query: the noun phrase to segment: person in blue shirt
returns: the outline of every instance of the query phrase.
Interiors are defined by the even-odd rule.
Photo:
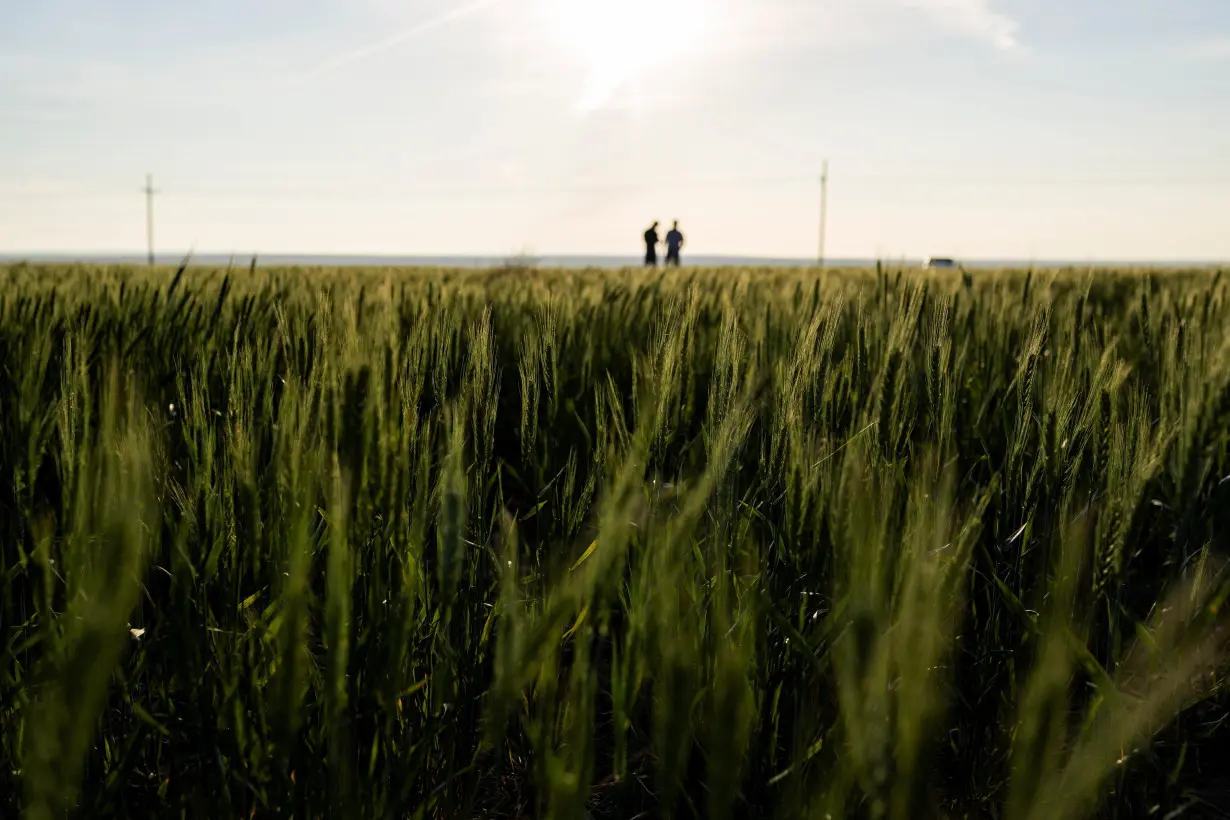
[[[678,221],[675,221],[671,230],[666,237],[667,250],[666,265],[680,266],[680,251],[684,241],[684,236],[679,230],[678,225]]]
[[[644,239],[646,247],[645,256],[645,266],[657,266],[657,246],[660,240],[657,231],[659,223],[655,221],[644,234]]]

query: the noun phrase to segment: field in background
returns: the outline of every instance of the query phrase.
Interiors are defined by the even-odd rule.
[[[187,270],[15,265],[0,270],[0,815],[166,817],[598,817],[1206,817],[1227,816],[1226,563],[1230,523],[1230,282],[1214,271],[997,273],[749,270],[617,271]]]

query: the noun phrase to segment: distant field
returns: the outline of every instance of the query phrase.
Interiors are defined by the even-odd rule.
[[[121,817],[633,818],[1230,817],[1227,606],[1230,544],[1230,282],[1218,272],[790,270],[234,270],[14,265],[0,268],[0,816]]]

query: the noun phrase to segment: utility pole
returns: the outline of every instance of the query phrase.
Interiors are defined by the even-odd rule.
[[[158,193],[153,187],[152,175],[147,174],[145,187],[141,190],[146,196],[147,224],[147,235],[148,263],[151,268],[155,263],[154,240],[154,218],[153,209],[154,195]]]
[[[827,208],[828,162],[826,159],[823,163],[820,184],[820,211],[819,234],[819,253],[818,258],[820,267],[824,267],[826,258],[825,251]]]

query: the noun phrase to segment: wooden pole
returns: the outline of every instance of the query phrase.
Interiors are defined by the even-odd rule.
[[[825,244],[826,240],[828,165],[829,161],[825,160],[822,167],[820,197],[819,249],[818,258],[819,267],[824,267],[826,260]]]
[[[145,187],[142,189],[146,196],[147,216],[147,241],[148,263],[151,268],[155,265],[154,236],[154,195],[158,192],[153,188],[152,175],[147,174]]]

